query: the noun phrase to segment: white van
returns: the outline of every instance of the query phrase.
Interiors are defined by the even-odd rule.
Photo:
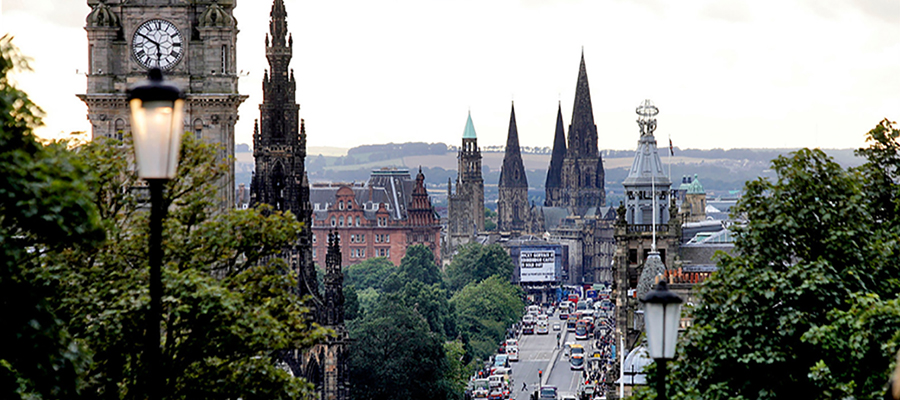
[[[536,305],[532,305],[528,306],[528,314],[537,316],[538,315],[541,313],[540,306]]]

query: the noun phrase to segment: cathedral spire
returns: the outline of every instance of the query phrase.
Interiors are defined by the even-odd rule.
[[[499,185],[509,187],[527,187],[528,185],[520,150],[514,106],[513,104],[511,110],[508,135],[503,162],[501,169],[501,173]]]
[[[477,138],[471,116],[471,111],[469,111],[467,120],[463,136],[463,139],[475,139]]]
[[[598,153],[597,146],[597,130],[594,121],[590,91],[583,50],[582,52],[578,76],[576,86],[576,90],[571,123],[569,127],[568,138],[568,149],[569,157],[596,157]]]
[[[558,107],[558,111],[553,148],[545,185],[547,192],[545,205],[551,206],[551,197],[555,197],[550,193],[552,188],[559,188],[561,185],[563,163],[566,153],[566,142],[563,119],[561,111],[561,103]]]

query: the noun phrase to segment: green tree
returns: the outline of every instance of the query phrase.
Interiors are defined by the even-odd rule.
[[[177,177],[167,184],[164,201],[171,206],[164,222],[163,247],[163,394],[170,399],[223,397],[264,398],[303,398],[310,388],[303,380],[293,378],[277,365],[284,351],[307,348],[324,335],[324,330],[309,323],[307,310],[292,291],[297,284],[284,261],[274,256],[295,239],[301,226],[292,215],[266,209],[219,211],[213,203],[216,181],[227,168],[216,162],[216,148],[194,141],[191,135],[186,135]],[[148,308],[147,213],[142,210],[142,199],[137,190],[121,190],[140,186],[135,175],[128,172],[130,146],[98,140],[76,148],[79,157],[93,172],[88,181],[109,239],[97,248],[78,248],[44,259],[47,269],[61,276],[54,307],[69,322],[68,330],[86,343],[94,355],[85,391],[101,398],[143,398],[146,375],[142,347],[144,320]]]
[[[499,342],[505,338],[506,331],[512,324],[518,320],[524,307],[522,299],[523,294],[520,288],[497,276],[492,276],[478,283],[470,283],[454,295],[449,302],[455,308],[457,316],[457,328],[470,347],[469,356],[485,359],[492,354]]]
[[[860,167],[844,170],[819,150],[803,149],[772,162],[777,178],[773,181],[761,179],[749,183],[736,211],[747,220],[745,227],[737,227],[736,256],[721,256],[718,271],[699,288],[700,306],[693,309],[694,324],[687,332],[667,380],[676,398],[719,398],[742,399],[802,398],[817,399],[878,397],[889,374],[892,356],[900,343],[900,309],[898,305],[900,266],[896,256],[900,251],[900,230],[897,174],[900,157],[899,132],[886,120],[869,132],[870,147],[857,152],[868,161]],[[654,398],[650,390],[642,391],[638,398]]]
[[[446,270],[447,279],[449,288],[454,292],[471,283],[477,283],[491,276],[497,275],[503,279],[510,280],[515,269],[511,258],[505,250],[498,243],[486,246],[476,243],[471,243],[460,247],[458,253],[449,264]]]
[[[440,269],[435,263],[433,251],[420,243],[407,248],[406,254],[403,258],[397,272],[404,281],[416,280],[427,285],[438,284],[442,283],[442,278]]]
[[[344,303],[344,313],[346,320],[352,320],[357,318],[361,315],[360,304],[355,290],[352,287],[344,285],[342,289],[343,295],[345,300]]]
[[[363,261],[359,263],[348,266],[344,268],[344,285],[352,287],[358,290],[363,290],[369,288],[373,288],[380,291],[385,280],[390,274],[398,269],[386,257],[375,257]]]
[[[456,333],[455,324],[455,313],[448,301],[447,291],[440,288],[439,284],[428,285],[416,280],[408,282],[400,291],[384,295],[384,297],[390,297],[391,301],[402,302],[407,306],[413,308],[426,319],[432,332],[439,334],[442,339],[454,337]]]
[[[10,82],[9,74],[28,69],[27,63],[12,44],[9,35],[0,39],[0,172],[3,182],[0,186],[0,320],[3,326],[0,330],[0,339],[4,344],[0,350],[0,398],[76,398],[83,389],[83,383],[90,361],[90,353],[82,341],[74,337],[65,325],[65,318],[54,309],[50,300],[55,294],[61,280],[57,272],[42,268],[41,259],[70,248],[92,249],[103,240],[103,232],[93,198],[84,179],[90,169],[67,150],[64,144],[42,145],[33,134],[33,129],[41,125],[41,110]]]
[[[350,366],[352,377],[352,394],[354,398],[371,400],[406,399],[445,399],[458,398],[461,392],[455,392],[450,377],[449,365],[439,334],[431,331],[425,318],[413,308],[391,296],[383,299],[375,309],[367,313],[361,322],[350,324],[350,334],[355,340],[351,351]]]

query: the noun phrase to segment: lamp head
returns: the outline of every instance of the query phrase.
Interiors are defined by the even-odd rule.
[[[177,87],[164,81],[161,70],[157,67],[148,71],[148,80],[140,82],[130,89],[127,97],[132,113],[132,128],[138,174],[142,179],[171,179],[175,177],[183,131],[184,93]]]

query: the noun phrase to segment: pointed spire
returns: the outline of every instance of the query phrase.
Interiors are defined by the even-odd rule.
[[[561,114],[561,103],[558,107],[557,121],[551,158],[546,180],[545,187],[550,188],[557,188],[561,186],[561,180],[563,161],[566,154],[566,141],[562,113]]]
[[[270,14],[270,33],[272,37],[272,47],[285,47],[285,39],[287,35],[287,15],[283,0],[274,0]]]
[[[471,111],[469,111],[467,120],[463,136],[463,139],[477,139],[476,134],[472,120],[471,115]]]
[[[567,152],[569,152],[569,157],[595,157],[597,154],[597,132],[594,120],[589,86],[583,50],[582,51],[579,70],[576,86],[576,90],[571,123],[569,127]]]
[[[508,135],[505,151],[505,154],[501,168],[501,173],[499,185],[502,187],[528,187],[527,179],[520,150],[515,115],[514,104],[512,104]]]

